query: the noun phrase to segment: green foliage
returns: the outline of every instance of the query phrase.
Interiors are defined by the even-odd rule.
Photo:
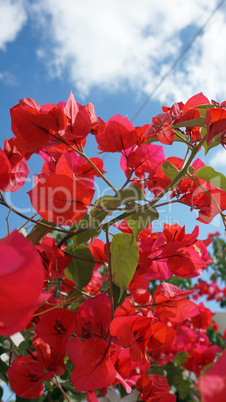
[[[1,359],[0,360],[0,379],[4,381],[6,383],[8,383],[8,376],[7,378],[6,372],[8,368],[7,364]]]
[[[90,215],[90,224],[92,228],[96,228],[97,229],[101,223],[107,216],[112,214],[116,208],[120,205],[119,201],[114,199],[114,197],[109,195],[105,195],[96,200],[93,207],[91,208]]]
[[[212,263],[208,269],[209,269],[213,270],[213,274],[211,275],[211,279],[214,280],[218,278],[218,279],[223,281],[224,283],[226,280],[226,269],[225,271],[226,263],[226,251],[225,253],[226,247],[226,242],[221,238],[217,236],[214,236],[212,240],[213,253],[212,258]]]
[[[113,282],[112,285],[113,296],[114,304],[114,310],[121,305],[124,301],[127,295],[126,289],[123,293],[121,297],[120,296],[121,290],[120,292],[120,287],[118,286]]]
[[[119,233],[113,236],[111,247],[111,259],[112,273],[114,276],[114,281],[116,285],[120,288],[120,293],[119,298],[120,300],[124,292],[128,286],[133,276],[136,269],[139,257],[138,246],[134,237],[130,234]]]
[[[71,226],[70,230],[77,232],[72,238],[73,246],[76,247],[81,244],[84,243],[88,242],[89,240],[90,239],[96,236],[100,233],[100,230],[96,229],[93,228],[90,220],[90,217],[87,213],[84,218],[77,223]]]
[[[138,212],[128,216],[126,219],[129,226],[133,233],[136,240],[140,232],[148,227],[149,227],[153,220],[157,220],[159,216],[158,211],[154,208],[153,208],[149,210],[151,211],[146,211],[138,213]]]
[[[90,250],[86,245],[83,244],[78,246],[74,251],[72,247],[67,249],[70,253],[74,255],[70,264],[66,270],[65,269],[65,274],[67,278],[73,281],[78,289],[81,289],[87,285],[91,280],[94,267],[95,263]]]
[[[161,169],[162,167],[162,170],[171,181],[176,177],[179,172],[177,168],[168,161],[167,161],[163,163]]]
[[[53,230],[56,226],[54,223],[46,221],[45,219],[41,218],[36,222],[39,222],[48,225],[49,227],[44,226],[37,223],[38,224],[35,224],[31,231],[27,236],[28,240],[34,244],[35,245],[39,244],[44,237]],[[59,232],[56,233],[59,234]]]
[[[193,119],[187,121],[183,121],[175,124],[175,125],[172,126],[173,129],[177,128],[186,127],[205,127],[206,123],[206,121],[204,117],[201,117]]]
[[[223,190],[226,191],[226,177],[222,174],[218,172],[216,172],[213,168],[209,166],[204,166],[206,167],[201,167],[194,175],[194,177],[202,179]]]

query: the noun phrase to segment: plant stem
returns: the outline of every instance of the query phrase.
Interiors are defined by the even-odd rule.
[[[101,263],[103,266],[105,263],[105,262],[100,260],[96,260],[83,257],[80,256],[69,252],[66,250],[62,248],[61,249],[65,254],[74,258],[77,259],[89,262]]]
[[[190,156],[185,164],[174,178],[169,184],[159,195],[155,197],[153,201],[152,201],[147,204],[141,205],[138,207],[133,209],[133,211],[129,212],[125,212],[108,222],[102,225],[102,229],[105,230],[113,224],[125,218],[133,213],[145,212],[146,211],[151,210],[152,207],[155,207],[159,200],[161,200],[173,187],[177,185],[179,181],[187,175],[187,171],[189,167],[196,155],[198,151],[199,151],[206,139],[206,135],[205,135],[197,146],[195,146],[193,150],[191,152]]]
[[[44,227],[50,229],[51,229],[51,231],[55,230],[59,232],[66,233],[70,233],[73,235],[76,233],[72,232],[71,232],[65,229],[58,228],[44,223],[33,219],[21,213],[8,204],[3,197],[2,193],[1,196],[0,205],[2,205],[9,209],[9,210],[13,212],[24,219],[25,219],[28,221]],[[0,192],[1,194],[1,190]]]
[[[174,129],[175,135],[179,138],[180,138],[182,142],[186,144],[190,149],[193,149],[194,147],[194,145],[188,141],[182,136],[178,130]]]
[[[61,386],[61,385],[56,377],[55,376],[56,382],[52,380],[51,381],[52,383],[58,387],[68,402],[70,402],[70,400]]]
[[[206,135],[205,135],[200,142],[191,152],[191,154],[186,163],[184,166],[174,178],[168,186],[151,202],[150,201],[150,206],[153,206],[162,198],[175,186],[176,186],[179,181],[186,175],[188,168],[192,162],[198,152],[205,141],[206,139]]]

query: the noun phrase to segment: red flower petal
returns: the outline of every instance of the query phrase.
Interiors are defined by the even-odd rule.
[[[36,307],[37,301],[42,291],[43,286],[44,274],[43,266],[39,254],[33,245],[22,235],[15,231],[0,241],[0,257],[1,261],[0,266],[0,303],[1,307],[0,314],[0,335],[9,336],[23,329],[29,322]]]

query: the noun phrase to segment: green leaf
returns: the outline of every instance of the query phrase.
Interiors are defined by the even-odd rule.
[[[159,218],[159,214],[157,210],[153,208],[149,211],[147,211],[138,213],[138,212],[131,215],[126,218],[126,220],[128,224],[134,235],[134,236],[136,240],[140,232],[149,227],[153,220],[157,220]]]
[[[226,178],[222,173],[218,172],[216,172],[213,168],[209,166],[204,166],[206,167],[202,167],[192,176],[194,177],[202,179],[223,190],[226,191]]]
[[[7,349],[2,346],[0,346],[0,355],[1,355],[8,352],[8,349]]]
[[[0,385],[0,400],[2,400],[3,392],[4,392],[2,387]]]
[[[148,368],[148,374],[154,374],[164,376],[166,376],[167,373],[165,369],[164,371],[164,367],[154,366],[152,366],[152,368],[151,366],[149,370]]]
[[[86,245],[79,245],[74,252],[71,248],[66,249],[76,257],[72,259],[71,263],[69,266],[65,271],[65,275],[66,277],[74,282],[77,288],[81,289],[89,283],[92,277],[92,275],[95,263],[90,250]]]
[[[178,135],[175,135],[175,137],[174,141],[183,142],[183,139],[189,142],[190,142],[190,137],[184,134],[180,131],[175,129],[175,131],[174,129],[175,134],[179,134]]]
[[[213,142],[209,145],[207,145],[206,141],[204,142],[205,156],[206,156],[210,149],[215,148],[215,147],[220,145],[220,141],[221,133],[219,134],[214,138]],[[206,135],[207,132],[206,128],[202,128],[201,131],[201,136],[203,139],[204,135]]]
[[[178,389],[179,397],[182,401],[183,400],[187,401],[187,399],[193,388],[193,384],[187,379],[181,379],[180,383],[178,385]],[[193,399],[194,398],[190,399],[193,400]]]
[[[100,230],[92,228],[92,226],[90,229],[90,218],[88,214],[86,214],[85,217],[76,224],[72,225],[70,229],[71,230],[76,232],[81,230],[81,232],[77,234],[75,234],[72,238],[74,248],[75,247],[76,247],[80,244],[88,242],[89,239],[97,236],[100,232]]]
[[[188,172],[191,174],[193,174],[195,171],[194,167],[190,166],[188,168]]]
[[[183,368],[179,366],[172,362],[168,362],[164,367],[167,372],[167,380],[169,384],[170,387],[175,384],[180,383],[180,382],[182,378]]]
[[[107,216],[112,214],[114,211],[120,204],[118,200],[113,197],[115,196],[105,195],[96,200],[93,207],[91,208],[90,213],[90,226],[95,229],[99,229],[98,228],[101,223]]]
[[[25,355],[29,355],[28,354],[27,350],[30,349],[28,350],[34,349],[32,344],[31,340],[29,341],[22,341],[17,348],[20,352],[21,354],[27,356]]]
[[[201,104],[203,105],[199,105],[192,107],[195,109],[206,109],[204,110],[214,108],[215,106],[211,104]]]
[[[113,213],[118,207],[122,205],[127,204],[133,208],[134,206],[134,201],[139,200],[144,200],[144,196],[142,191],[139,186],[133,184],[128,187],[124,189],[119,190],[115,196],[107,195],[99,198],[91,209],[90,214],[90,225],[96,229],[98,228],[101,223],[105,218]]]
[[[9,367],[8,366],[4,361],[0,359],[0,379],[1,379],[8,384],[8,378],[6,374],[6,370],[7,371]]]
[[[53,228],[49,228],[38,224],[35,224],[35,225],[31,231],[27,236],[27,239],[35,245],[41,244],[40,243],[41,241],[46,235],[47,234],[53,231],[56,226],[56,224],[49,222],[42,218],[41,218],[36,222],[40,222],[48,225],[52,227]]]
[[[206,121],[204,117],[201,117],[197,118],[185,121],[179,122],[172,126],[171,128],[173,129],[183,127],[205,127],[206,125]]]
[[[112,286],[113,294],[114,306],[114,310],[118,307],[123,303],[125,299],[127,294],[126,295],[126,291],[124,291],[124,294],[123,292],[121,299],[120,296],[120,289],[113,281]]]
[[[188,141],[190,140],[190,137],[183,134],[184,133],[179,132],[180,135],[181,136],[179,137],[177,136],[175,136],[174,142],[183,142],[183,139],[181,138],[180,137],[184,137],[183,138]],[[155,142],[159,142],[158,138],[156,137],[152,137],[150,138],[144,143],[142,144],[144,145]]]
[[[111,259],[112,273],[114,276],[114,281],[116,285],[120,288],[120,292],[119,299],[120,300],[124,292],[128,286],[135,272],[139,258],[139,251],[138,246],[135,239],[131,234],[121,233],[114,235],[111,243]]]
[[[143,192],[139,186],[132,184],[129,187],[119,190],[117,193],[114,197],[114,198],[119,200],[119,205],[121,205],[129,203],[133,201],[144,200],[144,196]]]
[[[181,365],[186,362],[186,358],[188,355],[188,353],[186,352],[180,352],[175,354],[174,362],[179,365]]]
[[[161,167],[162,169],[162,170],[171,181],[176,177],[179,172],[177,168],[168,161],[167,161],[163,163]]]

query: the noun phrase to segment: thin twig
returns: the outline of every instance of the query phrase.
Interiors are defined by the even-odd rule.
[[[56,382],[52,380],[51,381],[52,383],[58,387],[68,402],[70,402],[70,400],[63,389],[56,376],[55,378]]]

